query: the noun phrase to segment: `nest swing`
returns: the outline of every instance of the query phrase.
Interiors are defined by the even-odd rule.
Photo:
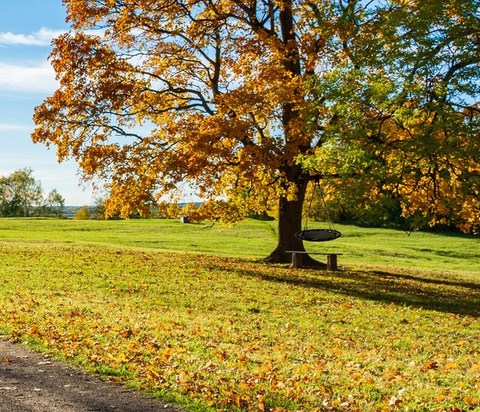
[[[341,237],[341,233],[333,228],[333,224],[331,220],[327,204],[326,203],[322,189],[319,182],[321,177],[315,175],[315,184],[309,204],[309,207],[307,213],[307,217],[305,223],[304,230],[297,232],[295,235],[296,238],[305,241],[317,242],[334,240]],[[317,188],[319,190],[326,214],[329,228],[310,229],[307,228],[313,199]]]

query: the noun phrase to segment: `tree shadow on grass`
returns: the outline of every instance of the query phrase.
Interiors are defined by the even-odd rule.
[[[455,314],[476,317],[480,317],[480,284],[468,282],[459,282],[428,278],[415,277],[415,276],[374,271],[364,272],[342,271],[330,272],[324,271],[298,270],[274,268],[270,271],[262,269],[256,270],[248,270],[244,267],[240,270],[241,274],[260,278],[266,281],[277,282],[294,285],[301,287],[319,289],[359,298],[388,303],[392,303]]]

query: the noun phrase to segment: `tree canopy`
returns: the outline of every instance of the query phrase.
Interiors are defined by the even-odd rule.
[[[210,210],[238,220],[251,210],[261,212],[277,204],[279,221],[279,241],[270,261],[287,261],[286,250],[303,250],[303,245],[293,234],[301,228],[302,207],[308,183],[317,175],[351,199],[377,199],[385,205],[389,197],[400,197],[404,213],[431,213],[440,219],[451,216],[463,216],[457,223],[466,231],[478,224],[479,156],[478,128],[479,110],[479,14],[477,0],[390,0],[370,1],[348,0],[195,0],[64,0],[72,30],[56,39],[51,59],[60,83],[57,91],[36,109],[34,141],[56,146],[59,159],[75,158],[86,179],[106,181],[110,192],[106,213],[128,215],[135,210],[146,213],[150,204],[165,195],[190,186],[206,199],[229,199]]]
[[[333,69],[325,76],[316,78],[315,90],[324,118],[328,119],[322,132],[325,143],[305,162],[322,174],[336,177],[329,181],[328,189],[348,208],[353,206],[358,214],[372,212],[382,216],[382,209],[395,210],[398,205],[403,216],[409,219],[410,229],[422,223],[454,225],[466,232],[478,232],[480,228],[480,108],[479,103],[480,81],[480,46],[479,2],[425,1],[392,3],[385,11],[372,10],[370,19],[360,21],[353,13],[351,17],[353,35],[342,42],[332,39],[338,51],[331,65]]]

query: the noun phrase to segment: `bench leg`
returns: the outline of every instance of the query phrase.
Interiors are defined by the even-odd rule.
[[[329,254],[328,256],[327,254],[327,270],[337,271],[337,255],[333,255]]]
[[[292,261],[291,268],[298,268],[302,267],[302,254],[292,253]]]

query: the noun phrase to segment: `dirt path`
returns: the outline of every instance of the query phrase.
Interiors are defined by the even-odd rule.
[[[81,370],[54,360],[47,356],[33,352],[23,346],[0,340],[0,412],[107,412],[111,411],[120,412],[151,412],[155,411],[174,412],[181,411],[172,406],[162,403],[155,399],[113,383],[104,381]]]

